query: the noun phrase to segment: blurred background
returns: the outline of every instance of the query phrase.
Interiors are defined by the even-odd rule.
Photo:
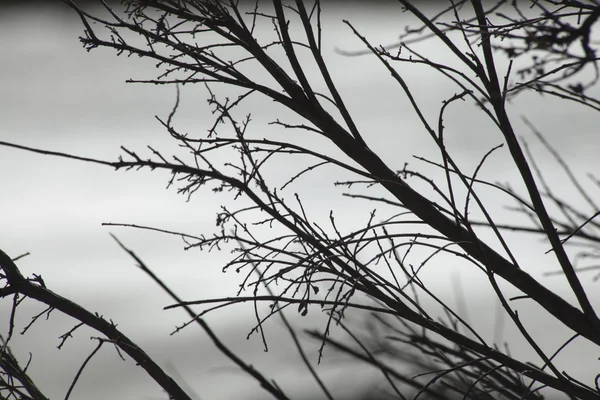
[[[10,257],[31,253],[17,263],[25,274],[41,274],[50,289],[117,323],[118,327],[201,399],[267,399],[261,388],[220,355],[206,336],[193,326],[173,335],[169,334],[187,318],[180,310],[163,311],[171,301],[138,268],[108,235],[112,233],[137,254],[186,300],[235,295],[240,275],[220,270],[231,254],[224,252],[183,251],[184,243],[177,237],[144,231],[101,225],[106,222],[139,224],[198,235],[215,230],[215,213],[230,199],[204,192],[189,200],[166,188],[169,176],[161,172],[119,171],[69,160],[38,155],[0,146],[0,244]],[[154,116],[167,117],[175,101],[175,87],[124,83],[128,78],[151,79],[159,74],[153,62],[100,49],[87,53],[77,40],[84,30],[76,14],[59,2],[14,2],[0,2],[0,141],[114,161],[121,153],[121,146],[144,153],[146,146],[170,150],[174,144]],[[375,44],[392,44],[412,20],[393,2],[324,2],[326,57],[335,79],[369,144],[395,168],[401,169],[405,163],[422,167],[412,156],[430,156],[437,152],[397,86],[378,62],[367,56],[349,58],[334,50],[360,50],[364,48],[342,21],[348,20]],[[242,357],[262,370],[296,399],[321,399],[281,323],[273,319],[267,331],[269,353],[265,353],[259,335],[245,338],[255,323],[251,308],[236,305],[208,315],[207,320],[224,341]],[[88,331],[77,331],[59,351],[60,336],[76,324],[55,312],[37,322],[23,335],[16,335],[11,345],[23,364],[33,354],[29,371],[42,390],[52,398],[63,398],[79,366],[95,346]],[[600,142],[594,113],[573,105],[532,95],[519,98],[510,106],[515,116],[526,115],[557,149],[578,176],[597,171]],[[464,304],[476,327],[509,343],[514,353],[525,359],[533,354],[507,321],[499,335],[495,299],[487,293],[486,276],[440,264],[440,269],[427,272],[431,288],[451,304]],[[121,361],[115,351],[105,348],[90,362],[71,397],[76,398],[164,399],[164,394],[129,360]],[[455,156],[473,169],[488,150],[503,140],[472,104],[452,109],[445,122]],[[315,221],[326,221],[331,208],[350,225],[364,223],[374,205],[347,200],[331,182],[317,178],[300,180],[294,189],[314,212]],[[339,399],[363,399],[383,380],[376,372],[326,349],[326,359],[319,368]],[[509,243],[529,272],[568,299],[572,299],[561,279],[541,276],[556,267],[543,242],[523,234],[509,235]],[[435,121],[441,103],[459,90],[433,72],[421,68],[407,71],[407,79],[428,117]],[[213,123],[204,87],[183,87],[181,110],[175,121],[184,131],[207,130]],[[597,349],[581,341],[573,344],[556,362],[587,383],[599,371]],[[553,329],[552,320],[523,304],[519,311],[532,333],[550,354],[570,333]],[[557,191],[574,193],[557,165],[522,124],[517,127]],[[491,159],[484,170],[488,180],[520,183],[506,162],[507,150]],[[267,135],[283,134],[267,122],[278,118],[267,103],[253,113],[253,123]],[[21,331],[42,308],[27,299],[18,313],[17,326]],[[304,320],[291,316],[293,324],[323,328],[323,316],[315,309]],[[11,303],[5,299],[0,309],[1,332],[6,332]],[[582,276],[597,306],[600,297],[591,276]],[[442,60],[445,54],[433,44],[423,46]],[[318,356],[315,343],[309,345],[312,359]],[[520,215],[506,212],[506,218],[517,222]],[[507,199],[497,200],[495,206],[510,205]],[[360,314],[349,318],[360,326]],[[573,204],[584,204],[573,194]]]

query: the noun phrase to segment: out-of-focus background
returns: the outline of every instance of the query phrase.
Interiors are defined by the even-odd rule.
[[[180,310],[163,311],[170,302],[108,235],[114,233],[187,300],[235,294],[240,275],[220,271],[230,253],[184,251],[180,238],[144,231],[103,226],[104,222],[141,224],[194,234],[211,233],[224,197],[202,192],[189,201],[165,188],[169,176],[156,172],[119,171],[0,147],[0,245],[12,257],[29,252],[18,264],[26,274],[41,274],[49,288],[116,322],[118,326],[201,399],[266,398],[258,386],[219,354],[203,333],[192,326],[173,336],[168,335],[187,318]],[[175,100],[174,87],[124,83],[127,78],[153,78],[158,74],[153,62],[100,49],[87,53],[77,41],[83,27],[74,12],[59,2],[0,2],[0,140],[28,146],[114,161],[122,146],[143,152],[147,145],[164,150],[174,146],[154,116],[167,116]],[[330,68],[370,146],[381,153],[398,170],[407,162],[418,164],[411,155],[432,155],[434,148],[402,94],[376,60],[367,56],[350,58],[335,52],[335,48],[354,50],[363,48],[342,20],[349,20],[375,44],[391,44],[411,21],[395,2],[324,2],[324,36]],[[297,399],[315,398],[317,392],[280,323],[273,321],[267,330],[270,352],[265,354],[259,336],[245,337],[255,322],[250,308],[237,305],[208,315],[207,320],[220,336],[245,359],[260,368]],[[54,312],[13,339],[14,352],[26,363],[29,350],[34,354],[29,371],[44,392],[52,398],[63,398],[75,373],[95,345],[87,331],[78,332],[58,351],[59,337],[76,324]],[[566,103],[527,95],[511,104],[513,115],[526,115],[558,150],[578,175],[597,170],[600,145],[595,114]],[[73,398],[159,399],[165,396],[130,360],[123,361],[108,347],[92,360],[73,393]],[[497,304],[487,292],[484,277],[461,269],[452,285],[449,265],[430,273],[432,289],[440,291],[451,304],[463,301],[475,324],[492,337]],[[454,154],[473,168],[489,148],[502,142],[500,137],[472,106],[461,106],[447,116],[447,136],[452,138]],[[313,208],[316,220],[328,218],[329,209],[335,209],[338,220],[365,221],[373,205],[342,198],[341,192],[316,174],[314,180],[301,180],[295,188]],[[357,399],[373,390],[381,378],[371,371],[328,350],[321,370],[339,399]],[[540,276],[554,265],[551,255],[542,256],[545,244],[529,236],[514,234],[510,241],[523,265],[546,284],[570,299],[561,279]],[[459,90],[431,71],[417,70],[408,81],[429,118],[435,120],[442,101]],[[213,122],[203,86],[182,89],[182,115],[176,122],[188,130],[207,130]],[[599,370],[597,349],[578,341],[556,362],[588,382]],[[552,321],[523,306],[520,312],[528,316],[528,328],[550,354],[567,332],[553,330]],[[556,190],[572,191],[558,167],[521,124],[518,133],[527,139]],[[514,171],[507,167],[502,157],[491,158],[485,170],[487,179],[507,182],[515,179]],[[533,353],[506,322],[502,337],[524,358]],[[18,315],[17,326],[20,331],[42,308],[26,300]],[[252,116],[265,134],[276,134],[277,127],[265,123],[278,118],[266,109]],[[314,312],[301,321],[292,317],[293,323],[323,327],[323,318]],[[0,309],[0,323],[7,324],[11,301],[4,300]],[[599,292],[589,278],[587,283],[592,292]],[[316,358],[316,346],[311,346],[311,357]]]

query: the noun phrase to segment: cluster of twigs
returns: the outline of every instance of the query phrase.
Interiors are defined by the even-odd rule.
[[[336,350],[361,362],[379,369],[388,379],[398,398],[404,398],[394,386],[394,380],[414,388],[415,398],[440,399],[457,398],[480,399],[542,399],[543,395],[532,389],[533,383],[525,383],[522,376],[485,357],[481,357],[465,348],[452,346],[400,320],[395,324],[388,318],[374,314],[367,321],[364,332],[350,335],[354,342],[354,346],[332,338],[326,338],[327,344]],[[405,365],[412,365],[418,371],[425,371],[411,376],[405,372]],[[323,337],[316,331],[307,331],[308,335],[316,339]],[[344,330],[351,332],[350,328],[341,323]],[[392,391],[379,389],[381,393],[388,394]]]
[[[1,142],[5,146],[121,169],[167,170],[171,175],[169,184],[188,197],[206,188],[246,202],[240,207],[223,206],[216,219],[217,231],[195,235],[137,226],[183,237],[187,248],[215,249],[232,248],[235,256],[222,268],[244,272],[237,297],[184,301],[178,297],[128,248],[140,267],[155,280],[192,319],[208,334],[218,348],[276,398],[287,399],[284,391],[225,347],[201,316],[215,307],[199,313],[191,307],[217,303],[217,307],[248,301],[255,303],[257,330],[262,333],[264,320],[292,305],[303,315],[316,305],[329,315],[323,332],[309,332],[319,340],[380,369],[392,388],[397,380],[411,383],[417,396],[516,399],[541,397],[540,390],[548,386],[573,398],[600,399],[599,387],[582,383],[555,367],[553,357],[540,348],[500,287],[499,277],[576,334],[600,347],[600,322],[564,243],[574,237],[591,245],[588,255],[597,253],[598,207],[586,193],[593,215],[576,211],[533,176],[532,161],[517,138],[506,100],[529,88],[598,109],[599,103],[587,92],[599,78],[591,31],[600,13],[600,6],[592,2],[573,1],[524,3],[460,1],[431,16],[414,1],[398,1],[421,25],[403,33],[399,46],[376,47],[349,22],[345,22],[370,55],[376,58],[409,100],[424,129],[439,150],[440,160],[427,162],[442,168],[446,178],[439,182],[417,171],[395,170],[369,147],[369,137],[361,132],[336,85],[323,54],[320,2],[257,2],[252,6],[226,0],[124,0],[122,10],[101,2],[108,16],[101,18],[66,0],[82,21],[86,34],[80,39],[87,50],[103,47],[157,61],[162,73],[155,79],[132,81],[156,84],[204,84],[216,119],[206,133],[181,133],[174,124],[180,98],[167,118],[158,119],[184,153],[170,155],[150,147],[147,155],[123,147],[124,156],[113,162],[42,150]],[[420,268],[446,254],[484,274],[506,313],[542,361],[542,367],[515,357],[484,339],[419,277]],[[469,98],[493,121],[527,190],[526,196],[480,178],[479,173],[491,150],[472,173],[467,173],[448,150],[443,124],[448,104]],[[68,315],[106,336],[98,345],[108,341],[135,360],[172,398],[189,399],[189,395],[113,324],[48,290],[40,279],[25,279],[7,254],[0,252],[0,264],[6,285],[0,295],[14,298],[14,312],[21,296],[32,298]],[[300,196],[287,190],[299,179],[310,179],[310,171],[333,168],[352,178],[335,183],[349,188],[368,187],[350,192],[351,197],[370,200],[390,212],[383,217],[372,211],[360,229],[346,229],[330,211],[326,225],[315,221]],[[434,378],[423,382],[384,364],[357,335],[358,350],[329,336],[334,326],[344,326],[344,314],[350,309],[368,310],[375,324],[387,327],[389,334],[374,343],[399,359],[406,350],[393,349],[396,341],[414,347],[421,356],[408,361],[434,373]],[[513,254],[504,237],[505,230],[527,230],[545,237],[578,304],[572,305],[533,277]],[[414,62],[434,69],[455,83],[459,91],[444,102],[437,121],[429,122],[397,66]],[[297,135],[284,141],[252,133],[250,116],[239,118],[236,110],[257,96],[267,97],[302,121],[298,123],[275,118],[274,124]],[[518,202],[518,208],[534,222],[531,228],[499,224],[476,189],[487,184]],[[455,64],[443,64],[418,52],[415,46],[424,39],[437,41],[455,57]],[[279,183],[269,178],[270,167],[281,157],[307,164]],[[15,398],[43,398],[10,362],[2,370],[28,388],[29,396],[20,392],[20,385],[5,379]],[[332,397],[304,353],[292,326],[286,323],[305,362],[327,398]],[[238,88],[238,97],[222,99],[212,91],[216,83]],[[420,300],[421,295],[432,299],[444,309],[446,319],[438,319]],[[479,239],[480,226],[492,229],[500,249]],[[409,178],[419,178],[433,190],[431,198],[416,190]],[[502,73],[497,65],[498,50],[509,56],[509,68]],[[264,42],[258,32],[261,25],[272,26],[276,35]],[[566,223],[549,214],[547,200],[559,206]],[[519,81],[513,82],[513,63],[530,56],[533,63],[515,68]],[[328,153],[305,138],[328,141],[335,149]],[[260,302],[268,303],[271,311],[260,317]],[[422,258],[417,269],[408,259],[416,253]],[[470,218],[472,209],[484,220]],[[405,398],[398,388],[390,395]],[[595,72],[585,83],[587,69]],[[368,303],[357,300],[362,295],[371,299]],[[580,194],[586,192],[574,177]],[[377,338],[373,329],[366,337]]]

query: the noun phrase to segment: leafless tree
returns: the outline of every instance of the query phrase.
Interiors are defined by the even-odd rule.
[[[556,194],[516,132],[508,103],[516,97],[533,91],[571,103],[599,111],[600,103],[592,94],[599,75],[592,31],[600,14],[600,5],[593,1],[461,1],[430,3],[398,0],[398,12],[409,12],[419,23],[403,31],[397,44],[383,46],[372,43],[349,21],[343,21],[363,46],[360,50],[338,50],[351,63],[358,57],[375,57],[394,86],[404,95],[438,152],[438,158],[417,158],[424,170],[397,168],[377,154],[365,126],[370,121],[356,121],[323,54],[322,4],[318,1],[257,1],[251,4],[222,0],[124,0],[121,7],[102,2],[106,14],[92,14],[70,0],[65,1],[81,19],[85,31],[80,41],[87,50],[102,47],[156,61],[162,73],[155,79],[136,81],[151,84],[200,85],[206,92],[216,119],[206,132],[183,133],[175,123],[180,97],[166,118],[157,118],[181,150],[173,155],[151,147],[145,150],[123,148],[123,155],[113,162],[1,142],[3,146],[115,168],[163,170],[171,173],[170,185],[189,198],[205,190],[226,193],[240,202],[224,206],[216,218],[216,231],[197,234],[167,231],[158,227],[132,226],[182,237],[187,248],[234,250],[232,259],[222,268],[245,272],[238,297],[183,301],[156,276],[135,253],[120,244],[175,301],[169,308],[184,308],[191,320],[185,325],[198,324],[223,352],[276,399],[288,398],[282,389],[226,347],[201,317],[207,312],[224,305],[248,302],[256,304],[257,332],[262,334],[264,321],[277,314],[283,319],[324,396],[333,398],[306,355],[298,335],[281,310],[294,306],[301,315],[316,307],[328,315],[323,330],[304,332],[324,345],[379,369],[390,387],[381,396],[407,398],[397,383],[414,387],[414,397],[492,399],[540,398],[548,387],[571,398],[600,399],[600,373],[593,382],[582,382],[555,364],[556,356],[576,339],[600,346],[600,321],[579,272],[594,270],[600,241],[599,209],[591,193],[600,183],[593,175],[583,184],[531,122],[530,127],[566,173],[588,210],[570,205],[573,192]],[[486,277],[503,310],[538,357],[527,361],[481,336],[461,314],[431,289],[419,274],[442,257]],[[12,319],[23,297],[33,299],[70,316],[102,334],[94,353],[108,341],[137,362],[173,399],[190,399],[189,395],[114,324],[49,290],[39,276],[25,278],[8,255],[0,251],[0,264],[5,285],[0,296],[14,303]],[[315,179],[315,171],[320,171],[319,180],[328,179],[356,201],[356,209],[364,209],[367,200],[375,205],[365,209],[364,225],[355,230],[336,219],[335,209],[328,212],[329,224],[318,223],[293,188],[298,181]],[[447,111],[460,105],[469,113],[480,112],[488,118],[501,145],[490,149],[472,169],[453,153],[451,135],[444,134]],[[546,271],[564,276],[577,303],[573,305],[531,275],[531,266],[521,264],[505,238],[516,231],[530,233],[533,241],[543,237],[561,271]],[[455,93],[445,100],[435,115],[421,107],[413,84],[402,76],[405,65],[436,71],[455,84]],[[560,327],[568,329],[572,336],[549,354],[528,331],[532,321],[521,320],[516,301],[534,303]],[[7,349],[15,327],[11,322],[1,358],[3,398],[45,398]],[[521,192],[486,179],[483,171],[488,158],[499,152],[519,171]],[[269,138],[238,110],[254,100],[267,99],[275,104],[266,116],[287,135]],[[517,225],[503,221],[490,201],[489,192],[512,203],[528,223]],[[386,360],[404,358],[425,373],[416,380]],[[350,325],[344,317],[351,309],[369,316],[362,328]],[[346,331],[353,343],[344,342],[330,334],[335,330]],[[287,160],[286,177],[272,174],[283,159]],[[422,44],[436,42],[436,53],[426,54]],[[450,53],[452,62],[437,60],[438,50]],[[425,301],[428,297],[443,311],[441,315]],[[228,86],[228,97],[217,94],[222,85]]]

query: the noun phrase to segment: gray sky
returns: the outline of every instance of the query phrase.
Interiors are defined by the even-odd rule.
[[[220,272],[229,253],[183,252],[181,239],[152,233],[102,226],[103,222],[136,223],[197,234],[211,232],[223,197],[203,193],[189,202],[172,191],[164,190],[169,176],[160,173],[122,172],[0,147],[0,180],[4,189],[0,198],[0,243],[10,256],[31,252],[19,264],[25,274],[40,273],[51,289],[118,322],[121,328],[165,365],[169,365],[205,399],[239,398],[240,389],[248,399],[260,390],[227,364],[207,340],[192,330],[168,337],[174,326],[186,320],[182,313],[162,310],[170,301],[140,272],[107,234],[111,231],[139,255],[185,298],[194,299],[235,294],[239,275]],[[125,79],[156,76],[153,62],[120,56],[102,48],[87,54],[77,41],[82,28],[72,12],[42,7],[24,12],[14,7],[0,16],[0,140],[46,149],[112,160],[120,154],[120,145],[141,151],[149,144],[157,148],[173,147],[154,115],[166,116],[174,101],[174,88],[124,84]],[[326,55],[335,77],[370,146],[397,170],[407,163],[427,169],[411,156],[432,156],[436,150],[387,72],[371,57],[347,58],[333,52],[333,48],[356,49],[361,45],[340,21],[347,17],[375,43],[390,44],[408,21],[397,7],[367,9],[356,6],[338,7],[327,13]],[[577,174],[598,170],[597,156],[600,144],[593,114],[549,99],[528,97],[515,101],[511,108],[515,116],[526,114],[562,152]],[[54,314],[49,322],[37,322],[28,334],[15,340],[15,349],[23,356],[35,349],[31,372],[53,398],[63,397],[71,377],[93,346],[88,333],[81,333],[60,352],[55,349],[59,336],[73,324]],[[252,322],[246,318],[248,307],[238,307],[208,318],[222,336],[245,357],[264,368],[293,393],[308,392],[308,380],[288,351],[264,353],[257,337],[244,341]],[[161,398],[161,393],[130,363],[121,363],[113,352],[107,351],[94,360],[81,382],[76,398]],[[466,104],[450,112],[446,121],[451,142],[465,168],[474,168],[488,149],[502,140],[475,111],[475,106]],[[363,224],[374,205],[350,201],[317,176],[299,181],[293,190],[299,192],[316,221],[326,221],[330,208],[348,229]],[[432,287],[453,304],[455,297],[448,279],[455,270],[462,277],[466,300],[475,323],[491,336],[494,302],[480,285],[486,278],[458,268],[424,271]],[[407,67],[405,76],[431,120],[435,120],[441,102],[458,91],[434,73]],[[206,130],[213,120],[205,104],[206,91],[198,87],[184,87],[178,125],[184,130]],[[539,241],[517,234],[509,239],[520,259],[537,277],[553,263],[551,256],[539,257],[546,247]],[[365,372],[347,364],[347,369],[330,368],[326,372],[348,399],[366,389]],[[597,356],[583,344],[569,353],[565,366],[578,360],[573,369],[588,378],[598,367]],[[531,329],[550,352],[564,332],[548,332],[550,321],[537,316],[536,310],[523,307],[523,314],[533,316]],[[483,170],[489,180],[513,181],[515,172],[506,167],[507,151],[502,152]],[[281,135],[268,122],[276,118],[261,102],[254,104],[254,124],[267,135]],[[532,147],[560,189],[566,180],[537,144]],[[278,323],[271,324],[273,349],[290,349],[290,342]],[[283,163],[273,170],[274,179],[292,170],[293,165]],[[544,283],[566,294],[558,279],[544,278]],[[29,314],[21,310],[21,327],[37,308],[27,305]],[[516,349],[528,352],[507,328],[506,339],[514,339]],[[531,134],[520,123],[518,133],[534,144]],[[7,315],[8,304],[1,305],[0,317]],[[497,199],[493,205],[501,214],[501,203]]]

